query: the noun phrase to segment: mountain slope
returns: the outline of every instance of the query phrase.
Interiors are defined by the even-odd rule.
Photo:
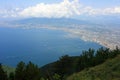
[[[80,20],[67,18],[26,18],[28,19],[17,20],[12,23],[15,23],[22,24],[20,23],[25,24],[30,24],[28,23],[35,24],[43,24],[48,25],[53,24],[51,25],[56,24],[61,24],[59,25],[63,24],[67,24],[65,25],[72,24],[90,24],[90,22],[84,20]]]
[[[119,63],[120,59],[120,55],[115,58],[110,60],[108,60],[104,63],[95,67],[88,69],[86,69],[78,73],[76,73],[66,79],[69,80],[120,80],[120,61]]]
[[[15,72],[15,68],[9,66],[3,65],[3,68],[6,73],[7,71],[8,76],[10,74],[8,73]]]

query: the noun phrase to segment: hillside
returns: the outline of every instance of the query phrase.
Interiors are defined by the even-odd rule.
[[[84,50],[80,56],[73,56],[65,55],[60,57],[57,61],[46,65],[40,68],[36,65],[30,61],[28,64],[27,62],[27,64],[22,61],[17,64],[16,68],[5,67],[4,65],[3,69],[1,64],[0,66],[0,75],[2,78],[1,80],[6,80],[5,78],[9,76],[10,76],[8,80],[41,80],[39,79],[48,80],[83,80],[120,80],[120,62],[119,64],[120,58],[120,50],[117,46],[115,50],[109,50],[111,49],[101,47],[101,48],[95,51],[95,50],[90,48],[89,50],[85,51]],[[9,74],[10,72],[14,72],[15,69],[15,74],[13,73]]]
[[[10,73],[15,71],[15,68],[9,66],[3,65],[3,68],[6,73],[7,71],[7,74],[11,74]]]
[[[76,73],[66,79],[69,80],[120,80],[120,61],[119,63],[120,59],[120,55],[116,57],[117,58],[107,60],[107,61],[100,65],[87,69],[84,70],[78,73]]]
[[[57,61],[47,64],[40,68],[41,71],[43,76],[47,75],[48,71],[50,73],[48,74],[54,75],[55,65],[60,62],[59,61],[58,59]],[[74,66],[78,64],[75,62],[79,60],[79,57],[77,56],[72,56],[70,57],[69,57],[71,61],[71,65],[72,64],[69,71],[71,73],[75,72],[76,68],[75,70],[76,66]],[[66,56],[65,54],[64,58]],[[67,60],[66,59],[66,61],[67,61]]]

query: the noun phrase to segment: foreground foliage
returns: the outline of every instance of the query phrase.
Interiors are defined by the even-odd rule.
[[[79,56],[71,57],[67,55],[60,57],[61,58],[57,61],[51,64],[45,66],[43,71],[42,72],[46,78],[47,77],[50,80],[54,80],[53,78],[49,78],[49,76],[50,74],[50,77],[54,75],[55,74],[56,74],[60,75],[60,79],[63,80],[64,80],[70,75],[74,73],[76,73],[88,68],[93,67],[100,64],[104,63],[106,60],[111,59],[115,57],[120,54],[120,48],[119,50],[117,46],[115,50],[111,50],[107,48],[103,48],[103,47],[99,49],[95,51],[95,50],[90,48],[88,51],[83,51],[81,55]],[[49,72],[49,75],[48,74]]]
[[[95,67],[86,69],[78,73],[76,73],[69,77],[68,78],[67,80],[120,80],[120,61],[119,63],[120,59],[120,55],[112,59],[107,60],[106,62],[100,65],[96,66]]]
[[[1,63],[0,65],[0,80],[8,80],[7,74],[3,69]]]
[[[76,74],[72,77],[68,78],[68,80],[100,80],[110,80],[109,76],[113,76],[112,78],[116,77],[116,80],[119,79],[120,72],[120,65],[116,63],[116,64],[113,63],[116,66],[112,66],[112,63],[110,64],[108,63],[108,66],[107,66],[103,66],[103,69],[97,69],[99,73],[97,73],[94,69],[90,69],[89,71],[89,68],[99,65],[105,62],[106,60],[115,58],[117,56],[120,54],[120,48],[119,50],[117,46],[115,50],[111,50],[107,48],[103,48],[103,47],[99,49],[95,51],[95,50],[90,48],[88,51],[83,51],[81,55],[79,56],[72,56],[72,57],[67,55],[60,57],[57,61],[42,67],[43,68],[40,68],[36,65],[31,62],[30,62],[27,64],[26,65],[23,61],[19,62],[14,72],[9,73],[9,75],[4,71],[2,67],[0,67],[0,80],[66,80],[67,77],[74,73],[80,72],[84,70],[88,70],[84,73],[84,72],[79,74],[86,77],[78,77],[80,76]],[[104,67],[107,67],[109,68],[107,69],[109,70],[105,72],[99,72],[101,70],[101,71],[103,70],[104,71]],[[110,72],[112,73],[110,74],[106,74]],[[104,76],[108,76],[107,78]],[[120,60],[116,61],[117,62]],[[102,73],[104,74],[99,74]],[[1,64],[0,66],[2,66]],[[87,78],[88,76],[88,79]]]

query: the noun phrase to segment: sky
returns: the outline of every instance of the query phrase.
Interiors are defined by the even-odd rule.
[[[0,0],[0,18],[22,18],[39,17],[56,18],[64,18],[62,17],[69,18],[73,17],[90,16],[116,16],[120,17],[120,0]]]

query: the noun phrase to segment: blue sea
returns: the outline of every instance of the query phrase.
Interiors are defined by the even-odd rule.
[[[19,61],[23,61],[27,63],[29,61],[31,61],[36,64],[40,66],[42,66],[51,62],[58,60],[60,56],[68,54],[68,55],[73,56],[77,56],[81,54],[82,50],[87,50],[89,48],[93,48],[97,49],[101,47],[102,46],[96,43],[84,41],[77,37],[72,38],[68,36],[69,37],[66,37],[69,33],[59,30],[43,29],[29,29],[13,28],[9,28],[1,27],[0,30],[0,63],[2,63],[6,65],[12,66],[16,66]]]

